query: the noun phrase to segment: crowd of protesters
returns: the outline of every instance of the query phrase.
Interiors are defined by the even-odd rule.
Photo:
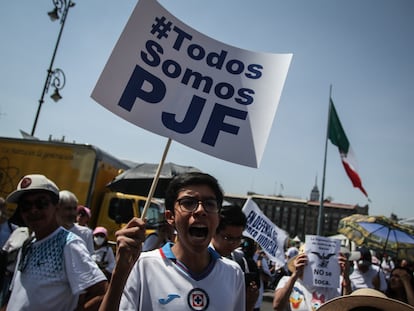
[[[384,256],[381,260],[375,256],[375,252],[363,246],[359,247],[354,251],[350,252],[346,247],[342,247],[338,256],[341,273],[340,278],[340,288],[325,288],[306,285],[302,280],[304,268],[308,263],[308,256],[304,251],[304,244],[289,246],[285,252],[286,258],[286,265],[274,269],[275,273],[272,282],[269,287],[274,289],[273,310],[315,310],[326,304],[329,300],[334,300],[341,296],[349,296],[352,292],[370,296],[371,294],[378,295],[381,299],[385,297],[400,301],[403,305],[395,305],[390,310],[404,310],[408,306],[414,306],[414,271],[408,267],[408,260],[401,260],[395,264],[390,256]],[[354,310],[388,310],[388,309],[375,308],[369,309],[367,305],[360,305],[364,308]],[[331,304],[328,310],[336,310],[331,308],[337,304]],[[350,303],[349,308],[339,310],[353,310]],[[325,307],[320,309],[325,310]]]
[[[303,283],[303,271],[309,260],[303,246],[297,244],[287,245],[284,265],[271,262],[255,241],[243,236],[247,219],[238,205],[223,206],[223,191],[214,176],[202,173],[186,173],[174,178],[165,193],[165,221],[159,224],[155,233],[145,236],[146,220],[134,218],[116,233],[116,250],[108,244],[108,233],[105,227],[89,228],[88,223],[92,212],[88,207],[80,205],[75,194],[68,190],[60,190],[56,184],[46,176],[35,174],[25,176],[19,182],[15,191],[0,199],[1,289],[0,298],[1,310],[102,310],[239,310],[260,311],[264,290],[274,290],[273,310],[339,310],[338,306],[347,305],[343,310],[358,310],[369,305],[374,310],[414,310],[414,276],[412,266],[406,259],[397,261],[385,255],[378,259],[368,248],[360,247],[352,255],[342,249],[338,255],[340,272],[340,288],[319,288]],[[13,216],[10,220],[6,214],[6,202],[18,204]]]

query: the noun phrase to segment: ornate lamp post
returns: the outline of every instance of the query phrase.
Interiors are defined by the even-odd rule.
[[[48,68],[45,82],[39,103],[36,115],[31,133],[31,136],[34,136],[40,112],[42,105],[44,101],[44,97],[48,90],[51,83],[55,87],[55,91],[51,97],[55,102],[62,98],[59,93],[59,90],[62,89],[65,83],[65,76],[62,70],[57,68],[53,70],[53,66],[55,58],[58,48],[69,9],[76,4],[70,0],[53,0],[54,5],[54,9],[50,12],[48,14],[51,20],[54,21],[60,19],[61,26],[52,56],[49,68]]]
[[[55,89],[54,93],[50,96],[55,102],[59,101],[62,97],[59,92],[64,87],[66,80],[64,73],[61,69],[57,68],[50,74],[51,81],[50,79],[49,85],[50,87],[50,83]],[[47,94],[47,89],[46,92]]]

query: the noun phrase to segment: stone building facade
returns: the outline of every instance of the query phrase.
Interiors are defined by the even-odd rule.
[[[317,227],[319,215],[320,201],[299,199],[276,196],[267,196],[255,194],[251,194],[250,196],[260,208],[267,217],[280,228],[286,231],[290,237],[298,236],[303,242],[306,234],[312,235],[317,234]],[[368,215],[368,205],[363,206],[353,205],[324,201],[323,208],[324,217],[323,218],[322,235],[328,236],[337,234],[337,229],[339,220],[352,214],[361,214]],[[229,203],[238,205],[242,207],[248,196],[225,194],[225,200]],[[316,198],[314,193],[312,199]]]

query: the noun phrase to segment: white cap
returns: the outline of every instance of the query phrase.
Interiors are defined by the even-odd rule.
[[[294,257],[299,254],[299,249],[295,247],[290,247],[285,253],[286,258],[289,259]]]
[[[19,182],[16,190],[11,193],[6,199],[7,202],[14,203],[18,203],[19,200],[22,194],[26,193],[30,191],[39,191],[41,190],[50,192],[58,197],[59,197],[59,189],[56,184],[47,178],[43,175],[37,174],[30,174],[32,175],[27,175],[22,178]]]
[[[341,246],[340,250],[340,254],[341,253],[347,257],[348,261],[352,261],[359,260],[361,257],[361,252],[357,251],[351,251],[346,247]]]

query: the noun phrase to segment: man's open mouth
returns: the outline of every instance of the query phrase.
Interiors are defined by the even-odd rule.
[[[190,235],[197,237],[206,237],[208,234],[208,228],[206,227],[190,227],[189,231]]]

